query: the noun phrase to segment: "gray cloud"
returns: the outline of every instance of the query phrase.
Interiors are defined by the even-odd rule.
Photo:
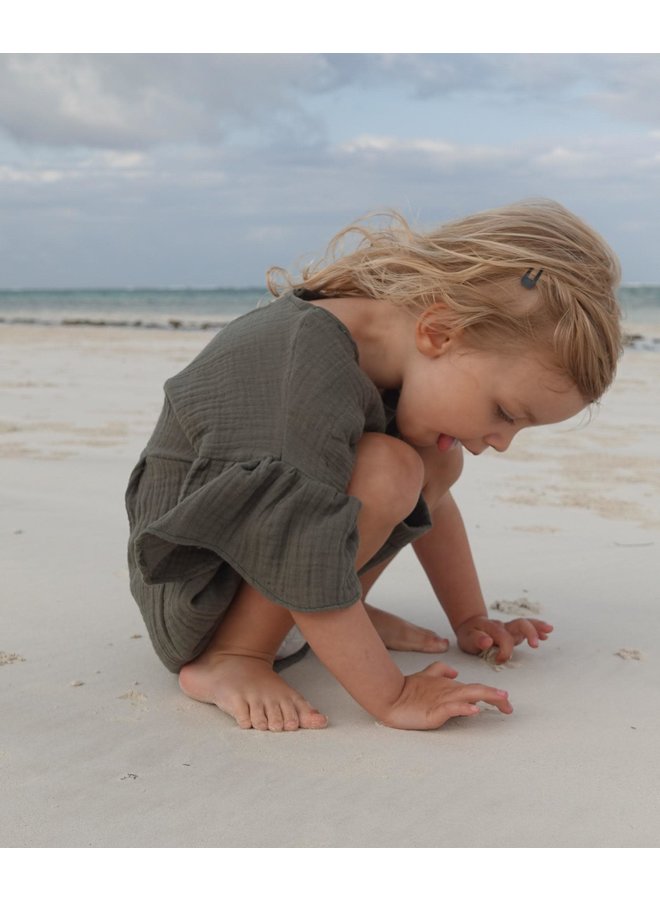
[[[0,248],[0,268],[5,283],[33,284],[36,271],[50,284],[260,283],[268,265],[294,263],[300,254],[319,252],[331,234],[367,211],[394,207],[424,225],[526,196],[550,195],[574,208],[604,231],[609,230],[613,245],[631,244],[630,271],[646,271],[656,258],[650,247],[659,232],[653,215],[660,177],[660,140],[651,136],[642,144],[630,138],[615,143],[603,140],[507,146],[367,136],[337,146],[313,147],[285,142],[274,148],[216,145],[180,148],[176,154],[158,149],[148,152],[91,150],[60,165],[53,159],[47,164],[0,165],[0,228],[7,239]]]
[[[284,55],[63,55],[0,55],[0,125],[15,139],[25,143],[116,148],[143,148],[163,143],[192,141],[212,142],[222,138],[230,128],[276,123],[282,116],[295,119],[305,116],[297,98],[303,84],[306,90],[322,89],[336,78],[323,56]]]
[[[393,207],[425,225],[525,196],[553,196],[593,222],[618,247],[625,248],[624,269],[632,279],[658,278],[655,248],[660,238],[655,210],[660,192],[660,124],[655,119],[660,89],[656,56],[457,55],[329,55],[103,56],[0,56],[0,179],[0,270],[3,285],[239,284],[260,283],[269,264],[291,265],[300,254],[318,252],[333,233],[368,210]],[[360,88],[384,88],[395,113],[408,98],[464,94],[466,110],[476,93],[503,108],[501,133],[470,139],[468,130],[424,131],[424,119],[409,132],[345,132],[337,139],[311,110],[327,107],[326,97],[345,103],[347,116],[359,123]],[[561,131],[562,116],[538,117],[538,135],[520,129],[513,138],[505,125],[518,122],[517,98],[564,106],[576,120],[588,103],[619,120],[603,118],[597,135],[584,128]],[[644,127],[631,130],[619,126],[630,115]]]
[[[607,70],[601,81],[590,93],[588,99],[600,108],[619,118],[645,123],[655,126],[660,125],[660,54],[637,54],[633,55],[611,55],[607,57]]]
[[[619,117],[660,125],[660,55],[651,54],[629,55],[583,54],[184,54],[10,55],[0,55],[0,129],[22,144],[140,149],[166,144],[188,142],[216,143],[243,130],[258,129],[261,139],[290,133],[323,137],[323,124],[306,109],[307,96],[353,88],[393,85],[401,86],[412,97],[425,98],[475,92],[511,106],[522,97],[558,105],[570,96],[573,101],[594,106]]]

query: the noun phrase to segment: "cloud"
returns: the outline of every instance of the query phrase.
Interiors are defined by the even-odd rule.
[[[65,176],[61,171],[49,168],[40,168],[32,170],[27,170],[19,167],[6,165],[0,165],[0,183],[9,184],[31,184],[36,185],[54,183],[63,180]]]
[[[642,138],[564,138],[560,144],[544,138],[532,138],[503,145],[414,138],[402,139],[381,135],[362,134],[342,143],[328,153],[345,172],[347,168],[365,171],[369,177],[382,170],[402,184],[422,178],[433,179],[448,175],[473,179],[478,178],[482,187],[490,178],[509,185],[513,197],[523,192],[542,193],[544,183],[555,186],[573,182],[577,179],[617,183],[643,179],[641,169],[654,167],[659,157],[657,145],[650,136]],[[467,182],[461,181],[464,190]]]
[[[375,55],[366,71],[371,79],[386,78],[405,84],[413,95],[426,98],[464,93],[480,94],[510,105],[523,100],[557,104],[570,100],[605,111],[618,117],[660,124],[660,54],[611,54],[504,53],[500,54],[409,54]]]
[[[0,56],[0,124],[12,138],[22,142],[48,145],[138,149],[166,143],[222,140],[230,129],[277,122],[282,115],[294,120],[306,117],[297,97],[303,84],[306,90],[320,90],[337,79],[324,57],[301,54],[261,55],[240,54],[190,55],[114,55],[10,55]]]
[[[481,165],[508,162],[519,159],[522,154],[516,148],[497,146],[462,144],[443,140],[414,138],[410,139],[402,139],[376,135],[365,134],[340,144],[336,149],[339,155],[370,160],[377,158],[383,161],[390,160],[402,162],[413,157],[417,159],[418,163],[434,166],[463,168],[477,164]]]
[[[619,54],[606,56],[607,66],[600,80],[588,94],[587,99],[597,107],[618,118],[650,124],[657,127],[660,123],[660,54]]]
[[[380,54],[0,56],[0,226],[8,241],[0,250],[3,283],[74,283],[258,283],[265,268],[275,263],[287,265],[302,253],[321,251],[330,235],[369,210],[397,207],[414,221],[429,224],[527,196],[552,195],[598,225],[605,223],[616,245],[625,222],[644,222],[643,241],[628,244],[631,270],[640,279],[656,262],[660,123],[654,117],[660,92],[657,61],[622,55],[493,54],[433,55]],[[627,117],[644,127],[621,127]]]
[[[558,172],[568,173],[572,172],[582,176],[587,168],[591,168],[597,157],[594,153],[559,145],[539,155],[534,160],[535,165]]]
[[[323,122],[310,101],[315,97],[335,93],[339,101],[345,91],[396,90],[421,100],[461,95],[477,95],[512,109],[522,99],[558,107],[567,100],[621,118],[660,125],[660,56],[653,54],[126,54],[7,54],[0,56],[0,127],[19,143],[63,147],[89,147],[138,151],[161,145],[189,143],[216,144],[242,136],[271,140],[293,135],[305,143],[325,136]]]
[[[563,91],[580,79],[585,64],[582,56],[567,54],[393,54],[381,57],[374,63],[382,74],[389,72],[391,76],[407,83],[416,95],[424,97],[464,92],[481,92],[488,95],[507,94],[534,96],[557,93]]]

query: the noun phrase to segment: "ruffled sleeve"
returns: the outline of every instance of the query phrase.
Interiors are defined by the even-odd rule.
[[[353,604],[360,596],[360,585],[354,569],[358,538],[356,525],[360,504],[358,500],[306,475],[280,459],[265,458],[251,462],[223,463],[202,459],[197,461],[193,478],[188,480],[191,491],[172,509],[144,528],[136,542],[137,559],[146,584],[153,584],[186,579],[208,572],[210,577],[222,564],[227,564],[269,598],[289,608],[302,611],[337,608]],[[193,481],[205,481],[195,489]]]

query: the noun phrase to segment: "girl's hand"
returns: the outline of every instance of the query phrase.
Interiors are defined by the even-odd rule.
[[[510,659],[515,646],[526,640],[530,647],[537,648],[540,641],[546,640],[554,626],[540,620],[523,618],[519,618],[506,623],[480,615],[466,620],[456,630],[457,643],[464,652],[478,655],[494,646],[500,647],[494,662],[503,663]]]
[[[402,692],[381,720],[382,724],[395,728],[413,730],[429,730],[438,728],[452,717],[477,715],[481,710],[475,703],[482,701],[496,707],[502,712],[508,714],[513,711],[506,692],[481,684],[464,684],[453,680],[457,674],[456,670],[440,662],[435,662],[420,672],[405,677]]]

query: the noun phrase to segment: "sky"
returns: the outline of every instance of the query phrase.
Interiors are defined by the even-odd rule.
[[[551,197],[566,205],[600,231],[621,257],[624,283],[660,283],[660,53],[199,53],[0,53],[0,288],[168,287],[263,286],[266,268],[277,264],[289,268],[320,255],[332,234],[370,211],[396,208],[420,228],[527,197]]]

